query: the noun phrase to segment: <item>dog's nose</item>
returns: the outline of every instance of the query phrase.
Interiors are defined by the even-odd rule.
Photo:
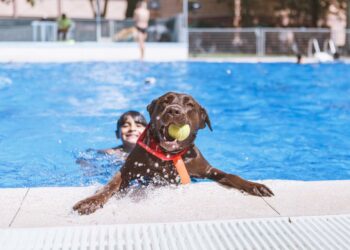
[[[181,109],[176,107],[169,107],[168,110],[168,114],[169,114],[174,117],[180,116],[182,113]]]

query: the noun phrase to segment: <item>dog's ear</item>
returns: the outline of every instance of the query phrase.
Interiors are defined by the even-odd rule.
[[[150,117],[151,117],[156,105],[157,101],[157,99],[153,100],[147,107],[147,111],[149,112]]]
[[[200,109],[201,122],[200,120],[200,128],[205,128],[206,124],[208,126],[211,131],[212,131],[211,123],[208,115],[206,110],[202,107]]]

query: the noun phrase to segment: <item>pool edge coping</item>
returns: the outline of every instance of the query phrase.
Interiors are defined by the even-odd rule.
[[[238,192],[232,192],[233,198],[223,189],[221,192],[216,183],[208,183],[197,186],[193,188],[193,192],[198,192],[202,189],[214,190],[217,194],[222,194],[223,197],[217,199],[216,204],[211,204],[211,200],[208,200],[208,206],[204,207],[203,202],[198,205],[192,204],[194,210],[202,210],[209,215],[207,219],[202,217],[190,219],[189,221],[198,221],[212,220],[245,219],[283,217],[310,216],[336,215],[343,214],[350,214],[350,193],[350,180],[338,181],[295,181],[267,180],[261,182],[266,184],[272,188],[276,195],[274,198],[262,198],[242,195]],[[114,224],[161,223],[167,220],[155,221],[157,210],[154,214],[148,213],[149,218],[143,218],[138,215],[138,219],[133,217],[132,211],[138,211],[133,209],[128,215],[129,209],[127,203],[120,203],[120,201],[113,201],[104,208],[95,214],[87,216],[82,216],[72,213],[71,208],[74,202],[93,193],[97,189],[96,185],[86,187],[45,187],[31,188],[28,196],[23,199],[22,206],[12,208],[13,214],[17,215],[13,220],[12,227],[8,226],[0,225],[0,228],[45,227],[88,225],[105,225],[109,223]],[[61,197],[68,192],[70,197],[65,203],[58,204],[56,209],[54,204],[48,205],[47,200],[51,197]],[[118,223],[118,212],[123,213],[121,211],[127,211],[125,215],[130,217],[129,220],[124,220]],[[168,222],[185,222],[189,220],[181,220],[181,218],[190,218],[186,214],[182,217],[178,216]],[[231,207],[237,212],[227,211],[221,207]],[[1,188],[0,194],[4,194],[9,189]],[[144,204],[148,204],[146,199]],[[45,204],[49,206],[45,209]],[[45,221],[45,216],[49,220]],[[187,196],[191,198],[196,196]],[[15,213],[18,208],[18,214]],[[37,224],[34,221],[39,220]],[[136,206],[131,204],[130,207]]]

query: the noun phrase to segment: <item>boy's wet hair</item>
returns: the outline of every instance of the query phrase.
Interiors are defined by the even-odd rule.
[[[126,112],[121,115],[117,122],[116,135],[119,139],[120,137],[120,129],[126,121],[128,116],[132,117],[132,118],[136,123],[141,124],[146,127],[147,126],[147,122],[145,118],[140,112],[131,110]]]

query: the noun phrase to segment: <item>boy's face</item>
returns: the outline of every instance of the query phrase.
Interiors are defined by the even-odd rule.
[[[121,126],[120,131],[120,135],[119,135],[123,143],[134,144],[136,144],[139,137],[142,133],[144,131],[145,127],[144,125],[137,122],[130,116],[127,116],[125,121],[123,125]]]

